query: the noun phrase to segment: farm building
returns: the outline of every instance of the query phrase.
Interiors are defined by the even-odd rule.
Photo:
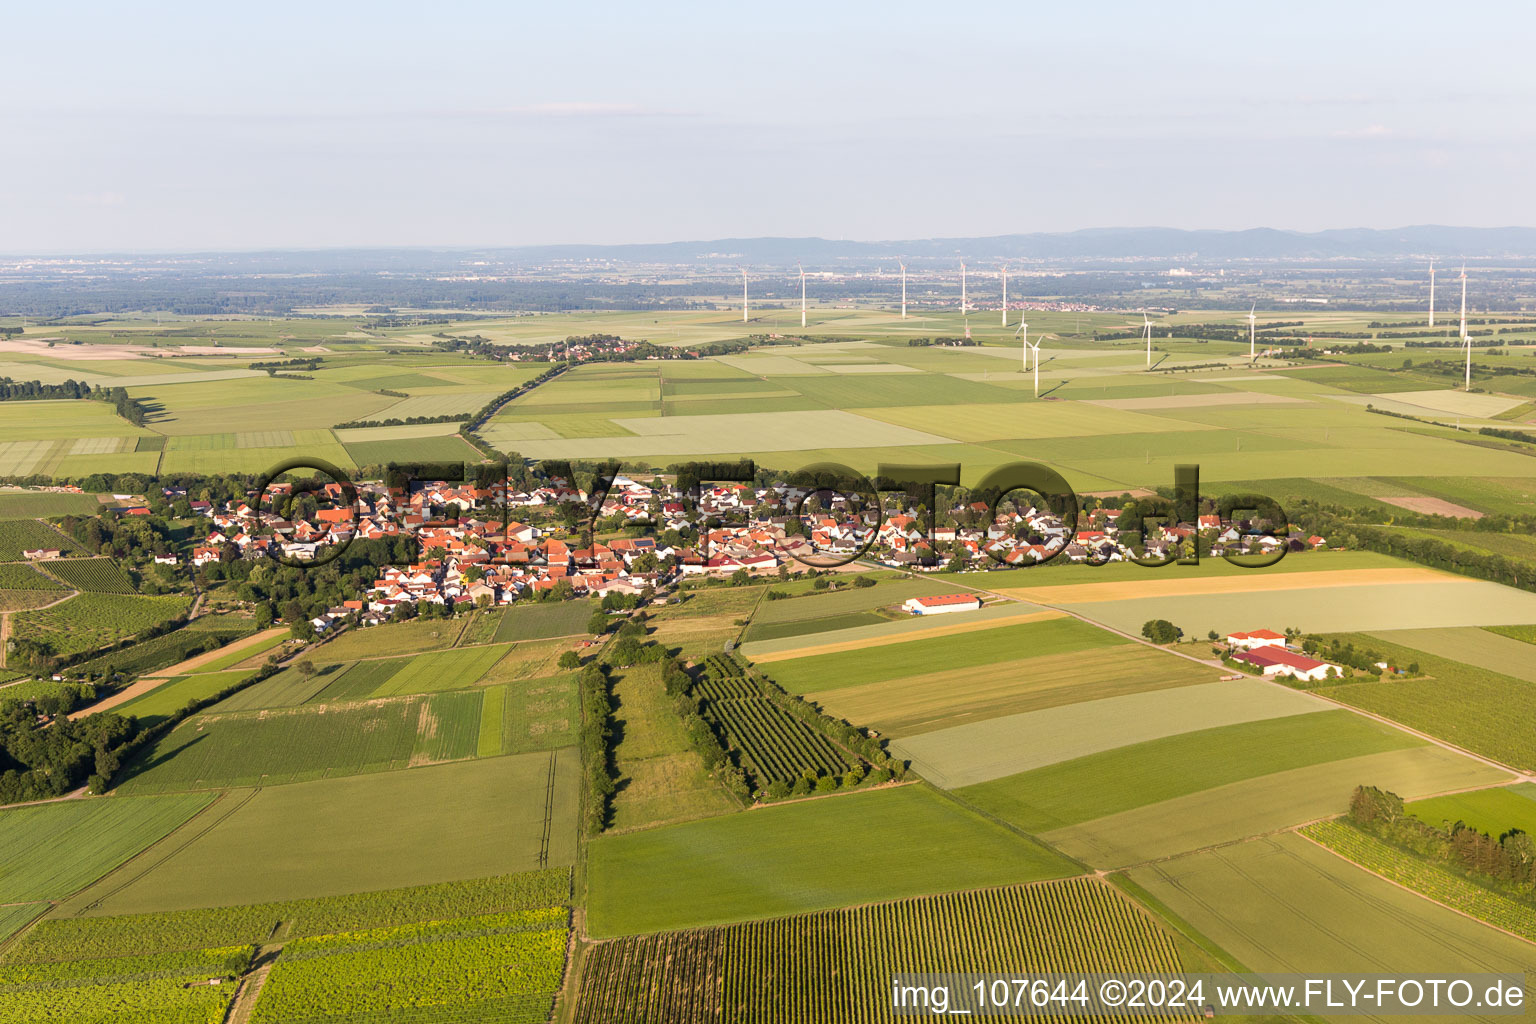
[[[955,593],[949,594],[915,597],[906,600],[903,605],[904,610],[916,615],[924,615],[976,610],[981,607],[980,598],[972,594]]]
[[[1249,650],[1260,648],[1285,648],[1285,636],[1266,629],[1260,629],[1249,632],[1237,632],[1228,634],[1225,639],[1228,644],[1234,648]]]
[[[1265,676],[1284,675],[1311,681],[1326,679],[1330,674],[1338,674],[1339,670],[1335,666],[1287,651],[1283,647],[1271,648],[1256,650],[1247,650],[1234,653],[1233,659],[1259,668]]]

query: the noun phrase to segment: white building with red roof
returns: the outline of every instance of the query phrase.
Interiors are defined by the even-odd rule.
[[[903,603],[903,608],[914,615],[929,615],[976,610],[981,607],[981,599],[973,593],[951,593],[953,594],[933,595],[910,598]]]

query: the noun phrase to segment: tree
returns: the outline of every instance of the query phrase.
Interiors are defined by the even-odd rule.
[[[592,614],[587,625],[587,631],[595,635],[601,635],[608,630],[610,622],[608,615],[599,609]]]
[[[1141,631],[1143,636],[1157,644],[1172,644],[1182,637],[1183,631],[1165,619],[1153,619],[1144,623]]]
[[[307,680],[315,675],[317,669],[312,660],[306,658],[298,662],[296,667],[300,675]]]
[[[580,657],[575,651],[569,650],[562,653],[558,661],[558,667],[563,670],[571,670],[578,669],[582,663]]]
[[[857,588],[866,588],[876,586],[876,581],[869,577],[861,575],[854,578],[854,586]]]
[[[830,585],[829,580],[824,576],[819,576],[812,582],[813,589],[818,590],[826,590]]]

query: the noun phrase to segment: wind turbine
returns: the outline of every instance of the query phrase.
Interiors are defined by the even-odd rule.
[[[901,319],[907,319],[906,267],[904,263],[898,260],[901,270]]]
[[[1429,298],[1428,327],[1432,328],[1434,323],[1435,275],[1435,268],[1432,260],[1429,265],[1429,273],[1430,281]]]
[[[966,287],[966,266],[963,260],[960,264],[961,270],[961,277],[962,291],[960,311],[964,314],[968,311],[968,305]]]
[[[1256,358],[1255,337],[1256,339],[1256,301],[1255,301],[1248,316],[1250,328],[1250,362]]]
[[[1150,370],[1152,359],[1152,325],[1144,309],[1143,313],[1144,319],[1144,335],[1146,343],[1146,354],[1147,366]]]
[[[1005,262],[1002,268],[1002,326],[1006,327],[1008,320],[1008,307],[1007,288],[1008,268]]]
[[[1466,327],[1466,300],[1467,276],[1465,272],[1465,264],[1463,264],[1460,275],[1462,287],[1461,300],[1460,325],[1461,340],[1465,351],[1465,390],[1470,391],[1471,343],[1471,339]]]
[[[742,307],[742,323],[748,323],[748,281],[747,272],[744,267],[742,270],[743,290]]]
[[[1020,328],[1016,331],[1015,337],[1019,337],[1022,332],[1023,337],[1022,364],[1021,372],[1027,372],[1029,368],[1029,346],[1027,328],[1028,330],[1028,323],[1021,320]]]
[[[799,271],[802,295],[801,324],[802,328],[806,328],[807,320],[806,291],[806,276],[802,265],[797,262],[797,267]]]
[[[1040,363],[1039,352],[1040,342],[1036,341],[1031,347],[1034,352],[1034,389],[1035,397],[1039,398],[1039,371]]]

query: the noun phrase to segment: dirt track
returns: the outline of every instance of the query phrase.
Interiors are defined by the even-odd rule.
[[[72,720],[98,712],[109,711],[154,690],[175,676],[184,674],[220,657],[255,645],[265,638],[286,632],[282,627],[274,627],[233,642],[142,678],[115,694],[86,708],[75,711],[68,717]]]

